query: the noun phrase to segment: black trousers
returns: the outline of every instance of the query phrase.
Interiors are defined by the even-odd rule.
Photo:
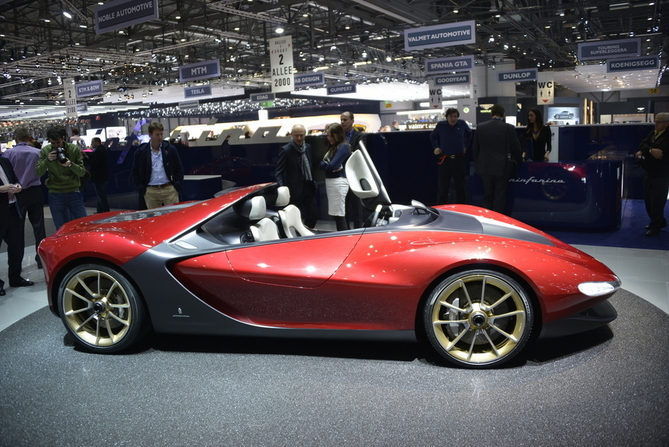
[[[667,226],[667,221],[664,215],[664,210],[669,192],[669,177],[653,177],[645,176],[643,181],[645,206],[647,213],[650,218],[649,229],[659,229]]]
[[[317,193],[317,188],[314,181],[304,181],[304,186],[302,189],[302,194],[294,197],[291,190],[291,195],[290,202],[300,209],[302,219],[305,225],[310,228],[314,228],[316,226],[318,218],[318,211],[316,195]]]
[[[41,185],[24,188],[17,196],[21,217],[24,224],[26,218],[30,221],[32,228],[35,241],[36,250],[42,240],[46,237],[44,213],[44,203],[42,189]]]
[[[106,191],[106,187],[108,182],[92,182],[96,193],[97,199],[97,213],[107,212],[110,210],[107,197]]]
[[[508,179],[503,175],[496,175],[480,174],[483,181],[484,194],[482,201],[482,207],[504,214],[506,207],[506,199],[508,184]]]
[[[451,179],[453,179],[456,195],[456,203],[461,204],[467,204],[465,188],[467,161],[465,155],[454,158],[446,157],[438,167],[438,204],[448,204]]]
[[[9,204],[9,215],[6,227],[0,227],[0,244],[3,239],[7,243],[8,267],[8,276],[10,285],[19,281],[21,277],[21,266],[24,254],[24,222],[19,213],[18,204]],[[4,286],[4,281],[0,280],[0,286]]]

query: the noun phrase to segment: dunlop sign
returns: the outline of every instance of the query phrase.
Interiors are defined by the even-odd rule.
[[[212,60],[178,67],[180,82],[185,82],[221,76],[220,67],[220,60]]]
[[[620,57],[639,56],[641,49],[641,38],[635,38],[633,39],[627,39],[607,41],[593,42],[582,43],[578,44],[578,60],[604,59],[615,58]]]
[[[100,95],[103,93],[103,80],[97,80],[89,82],[86,83],[76,84],[76,97],[79,98],[91,96]]]
[[[158,0],[116,0],[105,4],[95,6],[94,11],[94,21],[96,34],[100,34],[122,28],[152,20],[159,18],[158,7]]]
[[[465,72],[467,73],[462,73],[450,75],[446,75],[438,76],[434,78],[435,84],[436,86],[440,86],[458,84],[469,84],[471,80],[471,76],[470,72]]]
[[[461,22],[409,29],[404,32],[405,51],[410,51],[421,50],[423,49],[459,45],[464,44],[475,43],[476,39],[475,34],[476,28],[475,21]]]
[[[426,60],[425,65],[425,71],[426,75],[441,73],[445,73],[463,71],[469,71],[474,69],[474,56],[466,56],[464,57],[457,57],[437,59]]]
[[[498,82],[508,82],[531,81],[536,81],[538,76],[538,70],[536,68],[532,69],[517,70],[506,72],[502,72],[498,73]]]
[[[615,72],[641,70],[651,70],[659,68],[659,60],[658,56],[646,56],[644,57],[617,59],[607,60],[607,73]]]

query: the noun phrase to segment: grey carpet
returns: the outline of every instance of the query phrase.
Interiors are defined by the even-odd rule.
[[[7,446],[379,446],[482,445],[497,446],[669,446],[667,423],[669,416],[669,324],[665,313],[627,291],[620,291],[611,299],[620,316],[606,328],[537,346],[527,359],[504,369],[473,371],[436,365],[428,352],[414,344],[361,343],[152,336],[131,354],[107,356],[87,354],[74,349],[61,322],[44,308],[0,332],[0,445]]]

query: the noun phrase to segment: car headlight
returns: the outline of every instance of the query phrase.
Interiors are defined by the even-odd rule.
[[[579,291],[585,295],[592,297],[595,297],[613,293],[619,289],[621,284],[619,280],[614,281],[588,282],[581,283],[578,286]]]

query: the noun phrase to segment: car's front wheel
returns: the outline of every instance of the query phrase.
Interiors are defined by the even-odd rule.
[[[532,304],[525,290],[514,280],[506,275],[488,270],[473,270],[456,274],[442,281],[432,292],[426,302],[423,312],[423,319],[425,331],[432,346],[441,356],[452,364],[472,368],[488,368],[502,365],[521,352],[531,335],[534,318]]]
[[[65,276],[58,289],[58,304],[61,317],[67,329],[75,338],[77,345],[91,352],[104,353],[118,352],[132,345],[145,334],[147,328],[145,307],[135,287],[117,270],[103,265],[89,264],[76,267]]]

